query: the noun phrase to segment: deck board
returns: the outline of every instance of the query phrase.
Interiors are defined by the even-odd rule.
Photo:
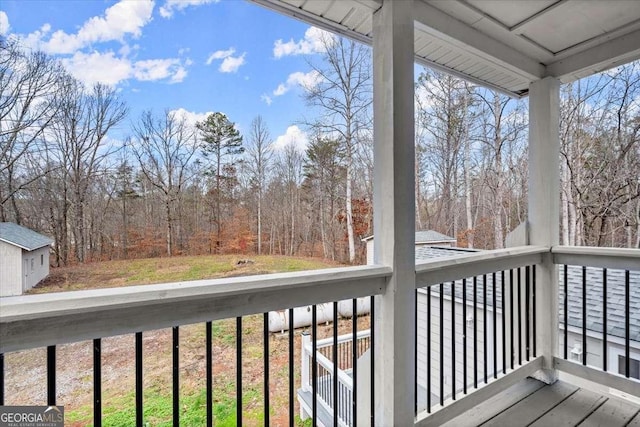
[[[610,398],[578,426],[583,427],[624,427],[637,414],[640,409],[637,407],[631,404],[615,398]]]
[[[531,427],[546,427],[551,425],[559,427],[572,427],[577,425],[584,420],[606,402],[607,398],[597,393],[584,389],[579,389],[574,393],[552,409],[547,412],[531,425]]]
[[[510,387],[502,393],[493,397],[482,404],[473,408],[461,415],[442,425],[442,427],[474,427],[487,421],[545,386],[545,384],[532,378],[528,378]]]
[[[493,426],[508,426],[513,427],[526,426],[537,420],[542,415],[564,401],[567,398],[577,391],[578,387],[572,385],[564,382],[557,382],[550,386],[542,388],[499,414],[481,425],[486,427]]]
[[[631,421],[626,427],[640,427],[640,413],[638,413]]]

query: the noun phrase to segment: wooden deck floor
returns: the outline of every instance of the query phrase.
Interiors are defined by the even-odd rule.
[[[640,405],[608,395],[601,394],[561,381],[549,386],[534,379],[527,379],[445,424],[448,427],[471,427],[475,426],[492,427],[502,426],[509,427],[529,426],[542,427],[570,426],[593,427],[640,427]]]

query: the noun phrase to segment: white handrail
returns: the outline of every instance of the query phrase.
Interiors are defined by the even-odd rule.
[[[317,351],[316,356],[317,363],[327,370],[332,376],[334,373],[334,363],[321,353]],[[339,382],[343,383],[348,386],[350,390],[353,389],[353,381],[351,377],[342,370],[338,368],[338,378]],[[305,353],[309,358],[310,361],[312,357],[312,348],[310,344],[304,345]]]
[[[564,265],[580,265],[603,268],[619,269],[640,271],[640,249],[616,248],[586,247],[564,246],[555,246],[551,248],[554,263]]]
[[[549,248],[542,246],[522,246],[520,247],[472,253],[462,256],[458,255],[454,257],[444,257],[422,262],[416,263],[416,287],[418,288],[480,275],[530,265],[541,264],[544,255],[549,255]]]
[[[316,347],[319,349],[324,347],[331,346],[334,342],[333,338],[327,338],[321,339],[316,341]],[[337,343],[339,344],[347,342],[352,341],[353,335],[351,334],[345,334],[337,337]],[[371,334],[371,329],[366,329],[368,330],[358,331],[356,336],[358,340],[369,337]]]
[[[391,273],[390,267],[372,266],[353,267],[209,280],[58,293],[0,298],[0,353],[157,329],[265,312],[281,309],[381,294],[386,287],[386,279]]]

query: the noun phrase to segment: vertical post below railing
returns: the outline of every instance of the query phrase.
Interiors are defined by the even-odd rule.
[[[101,339],[93,339],[93,361],[94,385],[94,409],[93,407],[94,415],[94,427],[102,427],[102,386],[101,345]]]
[[[270,364],[269,329],[269,313],[265,312],[263,315],[263,343],[264,347],[263,352],[264,385],[263,389],[264,399],[264,426],[269,427],[270,423],[270,371]]]
[[[137,332],[135,335],[135,364],[136,386],[135,397],[136,395],[136,427],[142,427],[144,418],[143,413],[143,361],[143,337],[142,332]]]
[[[47,349],[47,405],[52,406],[56,405],[56,346],[48,346]]]
[[[173,419],[173,426],[178,427],[180,418],[179,391],[179,327],[172,327],[172,363],[173,367],[172,372],[173,372],[172,381],[172,395],[173,409],[172,413]]]

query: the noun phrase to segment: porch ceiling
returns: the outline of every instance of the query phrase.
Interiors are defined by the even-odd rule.
[[[415,0],[415,53],[417,62],[440,69],[515,96],[527,95],[530,82],[548,76],[558,77],[562,82],[568,82],[640,58],[640,1],[627,0]],[[367,43],[372,41],[372,13],[381,7],[382,0],[251,0],[255,2],[315,25]]]

